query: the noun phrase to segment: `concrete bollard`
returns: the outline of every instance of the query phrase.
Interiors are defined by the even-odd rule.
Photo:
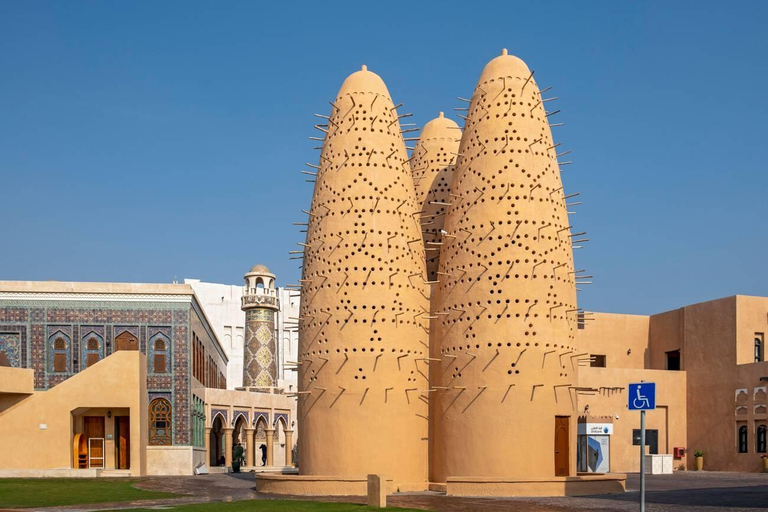
[[[367,477],[367,505],[371,507],[380,508],[386,507],[386,500],[387,496],[386,487],[386,478],[382,475],[369,474]]]

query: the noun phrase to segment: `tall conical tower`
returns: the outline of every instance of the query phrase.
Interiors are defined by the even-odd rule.
[[[451,191],[451,205],[446,215],[435,314],[440,327],[436,338],[441,359],[434,413],[435,446],[433,476],[438,482],[453,476],[482,478],[546,477],[575,474],[576,422],[575,398],[576,374],[574,331],[576,324],[576,299],[569,225],[555,148],[539,90],[526,64],[505,51],[484,67],[469,106]]]
[[[425,262],[412,178],[397,113],[383,80],[364,67],[346,79],[333,103],[327,126],[319,126],[325,133],[308,224],[304,256],[301,305],[299,386],[300,466],[302,475],[361,476],[371,473],[388,474],[402,488],[424,488],[427,477],[427,420],[428,297],[425,291]]]
[[[245,274],[245,287],[243,296],[241,300],[241,309],[246,313],[243,367],[243,386],[247,388],[256,387],[272,387],[276,386],[278,376],[277,361],[277,352],[275,330],[275,314],[279,308],[274,286],[275,276],[266,266],[258,264],[252,267],[249,272]]]
[[[440,112],[438,117],[428,122],[422,130],[411,161],[412,174],[416,190],[416,200],[421,210],[422,230],[425,246],[428,277],[430,281],[436,280],[441,237],[440,232],[443,227],[445,214],[451,201],[449,194],[461,137],[461,130],[453,120],[444,117],[444,113]]]

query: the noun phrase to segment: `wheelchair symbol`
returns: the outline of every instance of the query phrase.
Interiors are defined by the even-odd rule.
[[[636,409],[650,409],[650,402],[648,398],[642,394],[641,395],[641,390],[642,386],[637,386],[636,391],[637,397],[633,401],[633,407]]]

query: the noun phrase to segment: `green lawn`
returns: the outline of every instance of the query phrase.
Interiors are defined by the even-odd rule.
[[[357,512],[380,511],[415,512],[426,512],[422,510],[398,508],[389,508],[379,509],[361,505],[341,503],[329,503],[302,501],[265,500],[250,500],[246,501],[227,502],[172,506],[162,509],[183,512]],[[157,509],[130,509],[122,512],[157,512]]]
[[[131,479],[123,479],[111,480],[78,478],[70,479],[54,478],[52,479],[0,479],[0,508],[17,508],[59,506],[92,503],[127,501],[149,499],[175,498],[179,495],[169,493],[141,490],[132,485],[139,480]]]

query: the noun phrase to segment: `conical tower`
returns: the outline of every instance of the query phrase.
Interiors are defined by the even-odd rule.
[[[397,111],[381,78],[364,67],[346,79],[332,105],[324,139],[309,218],[304,255],[301,308],[299,385],[300,465],[302,475],[361,476],[375,472],[389,476],[403,489],[423,489],[427,480],[428,296],[425,290],[425,263],[413,183]]]
[[[411,162],[412,174],[416,190],[416,200],[421,210],[422,230],[425,246],[428,277],[430,281],[436,280],[441,237],[440,233],[444,223],[444,219],[450,200],[450,187],[461,137],[461,128],[452,120],[445,117],[441,111],[438,117],[428,122],[424,127],[414,150]]]
[[[575,473],[577,364],[575,359],[576,296],[569,225],[555,148],[541,94],[526,64],[505,51],[485,66],[470,103],[452,186],[450,206],[445,222],[435,314],[440,320],[436,341],[442,361],[435,392],[433,478],[437,481],[462,476],[491,480],[520,477],[551,477]]]

